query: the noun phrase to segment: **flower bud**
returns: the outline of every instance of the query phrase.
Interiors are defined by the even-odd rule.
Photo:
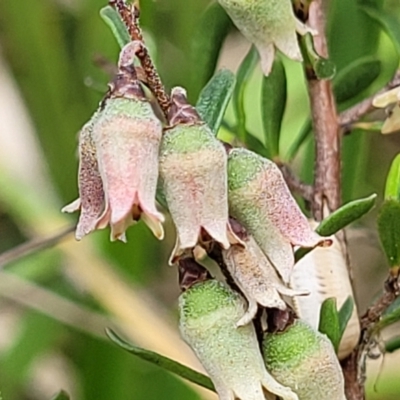
[[[285,400],[295,400],[299,398],[291,390],[275,381],[266,370],[260,352],[254,328],[252,324],[236,328],[236,323],[245,311],[245,303],[239,295],[215,280],[209,280],[194,285],[182,294],[179,301],[180,321],[180,328],[181,334],[184,339],[194,351],[213,381],[220,400],[264,400],[263,388]]]
[[[237,323],[237,326],[247,325],[255,316],[258,308],[257,303],[267,308],[275,308],[286,311],[287,307],[285,302],[281,297],[282,294],[290,297],[307,294],[307,291],[296,291],[292,290],[285,285],[278,276],[276,271],[255,241],[251,236],[247,235],[241,238],[246,246],[241,246],[233,245],[227,250],[221,251],[227,268],[235,282],[246,298],[248,302],[248,308],[246,312]]]
[[[156,209],[155,198],[158,175],[158,154],[162,131],[161,123],[155,115],[150,104],[145,98],[139,83],[135,78],[133,67],[129,70],[129,61],[132,57],[136,42],[132,42],[122,50],[120,58],[120,72],[111,85],[111,93],[91,120],[81,131],[79,151],[80,160],[79,173],[79,185],[80,199],[62,210],[71,212],[81,208],[81,214],[76,233],[77,240],[97,228],[103,228],[109,224],[111,228],[111,239],[125,240],[125,232],[128,226],[141,217],[159,239],[163,238],[163,229],[161,223],[165,219]]]
[[[397,87],[382,94],[376,96],[373,101],[373,105],[378,108],[385,108],[391,106],[393,106],[389,113],[389,115],[383,124],[381,132],[384,134],[391,133],[400,130],[400,87]]]
[[[331,240],[321,237],[310,228],[308,222],[290,192],[279,169],[276,164],[246,149],[235,149],[230,152],[228,162],[229,207],[231,215],[239,221],[249,232],[286,283],[289,281],[294,264],[293,246],[297,246],[313,248],[318,245],[329,245]]]
[[[290,282],[292,288],[296,290],[301,289],[309,290],[310,295],[302,297],[297,297],[293,299],[293,305],[297,315],[314,329],[318,329],[320,311],[322,303],[327,299],[332,297],[336,298],[338,309],[342,306],[350,295],[354,299],[354,295],[348,270],[347,259],[343,251],[342,246],[337,237],[333,235],[332,240],[332,246],[328,248],[318,248],[303,257],[296,265],[293,271]],[[343,359],[352,352],[359,340],[360,330],[360,325],[356,305],[354,304],[353,312],[347,326],[340,343],[338,353],[339,359]],[[311,226],[318,226],[314,221]]]
[[[219,243],[224,248],[229,248],[233,235],[229,235],[227,188],[227,158],[225,148],[214,136],[207,125],[191,116],[192,120],[188,122],[179,120],[176,125],[165,131],[162,141],[160,155],[160,175],[164,193],[169,210],[177,230],[177,243],[171,259],[172,263],[183,253],[194,248],[198,243],[202,244],[206,241],[212,239]],[[178,96],[182,102],[182,89],[176,88],[172,95],[173,102]],[[186,113],[195,113],[194,108],[187,104],[182,105]],[[178,110],[177,115],[182,116]]]
[[[219,2],[229,15],[234,23],[246,38],[255,45],[260,55],[262,69],[265,75],[269,75],[274,60],[275,52],[275,47],[291,59],[299,61],[303,61],[297,38],[296,31],[302,35],[312,31],[296,18],[293,11],[291,0],[219,0]]]
[[[263,343],[263,349],[265,364],[268,370],[280,383],[289,387],[297,394],[300,400],[346,400],[344,390],[344,381],[341,368],[332,345],[327,337],[311,328],[308,324],[300,320],[295,320],[295,322],[283,332],[266,334]]]

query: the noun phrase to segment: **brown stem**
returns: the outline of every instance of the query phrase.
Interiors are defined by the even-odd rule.
[[[138,41],[144,44],[136,54],[141,64],[146,76],[147,85],[153,93],[164,115],[165,115],[167,118],[170,106],[170,99],[167,93],[145,45],[142,33],[138,23],[139,17],[139,9],[133,4],[130,5],[126,4],[124,0],[110,0],[109,4],[117,10],[127,28],[132,41]]]
[[[335,102],[331,82],[327,80],[318,80],[313,73],[308,76],[308,83],[316,145],[315,177],[313,199],[313,215],[316,220],[320,220],[324,217],[323,212],[325,202],[331,212],[340,206],[341,201],[340,178],[340,130]],[[326,23],[326,17],[325,13],[326,1],[320,0],[315,0],[310,8],[309,19],[309,24],[311,28],[315,29],[318,33],[314,40],[315,49],[322,56],[328,58],[328,54],[327,41],[325,33]]]

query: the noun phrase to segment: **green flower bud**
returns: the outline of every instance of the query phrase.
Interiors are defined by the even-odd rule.
[[[269,333],[265,335],[263,343],[263,350],[265,363],[268,370],[279,382],[291,388],[298,396],[300,400],[346,400],[344,390],[344,381],[341,368],[332,345],[328,338],[313,329],[306,323],[301,320],[297,320],[284,331],[279,333]]]
[[[80,158],[79,175],[79,186],[80,198],[62,211],[71,212],[81,209],[81,214],[76,233],[77,240],[95,229],[103,228],[109,224],[111,228],[111,239],[125,240],[125,232],[128,226],[141,217],[160,240],[163,236],[163,229],[161,223],[165,219],[156,209],[155,198],[158,175],[158,156],[162,130],[161,123],[155,115],[150,104],[145,98],[139,83],[135,78],[133,66],[129,69],[137,42],[131,42],[120,53],[120,72],[111,86],[111,92],[89,123],[85,125],[80,134],[79,154]]]
[[[274,268],[255,241],[250,235],[242,239],[246,247],[234,245],[227,250],[222,251],[223,258],[230,274],[248,301],[248,308],[246,312],[237,323],[237,326],[247,325],[255,316],[258,308],[257,303],[268,308],[276,308],[282,310],[287,310],[287,305],[280,295],[285,295],[291,297],[307,294],[310,292],[300,290],[296,291],[289,288],[282,282]]]
[[[256,46],[260,55],[262,69],[265,75],[269,75],[274,60],[275,52],[275,47],[291,59],[299,61],[303,61],[297,38],[296,31],[302,35],[312,31],[296,18],[293,11],[291,0],[218,0],[222,7],[224,8],[238,28],[247,39]]]
[[[169,210],[177,230],[177,243],[171,259],[172,263],[186,250],[192,249],[199,243],[212,239],[219,243],[224,248],[229,248],[233,236],[229,230],[228,215],[227,182],[227,156],[223,145],[215,137],[207,125],[199,120],[188,122],[179,122],[173,127],[165,131],[162,141],[160,153],[160,175],[163,189]],[[176,87],[171,98],[184,96],[182,89]],[[196,111],[189,105],[184,103],[184,112],[189,114]],[[180,118],[181,114],[177,112]]]
[[[279,169],[276,164],[246,149],[234,149],[229,153],[228,164],[229,206],[231,215],[239,221],[250,233],[286,283],[289,281],[294,264],[293,246],[299,246],[312,248],[318,245],[329,245],[331,240],[321,237],[311,229],[306,218],[303,214],[290,192]]]
[[[254,328],[252,324],[236,328],[236,322],[241,318],[245,311],[245,303],[241,297],[224,285],[214,280],[209,280],[194,285],[181,295],[179,300],[180,322],[181,335],[194,351],[213,381],[220,400],[265,400],[263,388],[285,400],[294,400],[299,398],[291,390],[275,381],[265,368],[259,348]]]

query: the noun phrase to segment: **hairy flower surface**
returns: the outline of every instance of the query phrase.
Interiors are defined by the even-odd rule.
[[[302,57],[297,38],[296,31],[303,35],[311,30],[296,18],[293,10],[291,0],[218,0],[221,5],[226,11],[238,28],[247,39],[255,45],[260,55],[262,69],[265,75],[269,75],[274,59],[276,48],[293,60],[302,61]]]
[[[158,171],[158,154],[162,131],[161,123],[155,116],[149,103],[142,100],[130,98],[112,98],[107,100],[103,109],[99,110],[88,124],[84,126],[80,134],[79,153],[80,157],[79,176],[79,187],[80,199],[62,209],[67,212],[72,212],[80,209],[81,213],[76,232],[77,239],[81,239],[85,235],[97,228],[103,228],[109,224],[111,228],[111,239],[125,240],[125,232],[128,226],[141,217],[149,226],[157,237],[161,239],[163,235],[163,229],[161,223],[165,218],[156,210],[155,199]]]
[[[224,147],[215,137],[205,123],[180,123],[165,132],[162,141],[160,155],[160,176],[164,193],[169,210],[177,230],[177,243],[171,259],[172,262],[186,250],[192,249],[199,243],[212,239],[219,243],[224,248],[229,248],[230,243],[233,239],[228,220],[227,177],[227,156]]]
[[[311,229],[306,218],[303,214],[290,192],[279,169],[276,164],[246,149],[234,149],[229,153],[228,164],[229,205],[231,215],[239,221],[254,238],[264,253],[286,283],[289,281],[294,264],[293,246],[312,248],[318,245],[330,244],[330,240],[321,237]]]
[[[255,317],[258,308],[257,303],[268,308],[277,308],[281,310],[286,310],[287,306],[281,295],[291,296],[290,297],[308,294],[308,292],[300,289],[296,291],[289,288],[282,282],[274,268],[255,241],[250,235],[243,239],[245,246],[232,245],[229,249],[222,252],[225,263],[232,277],[248,301],[248,308],[246,312],[237,323],[238,326],[246,325]]]
[[[236,323],[245,311],[245,303],[241,297],[224,285],[214,280],[210,280],[194,285],[180,296],[179,304],[180,318],[180,330],[183,338],[190,345],[209,374],[214,384],[220,400],[265,400],[263,388],[285,400],[298,400],[297,395],[293,391],[277,382],[267,371],[263,362],[254,328],[252,324],[237,328]]]
[[[283,332],[266,334],[263,341],[263,350],[265,363],[268,370],[279,382],[291,388],[298,396],[300,400],[346,400],[344,389],[344,382],[342,370],[330,340],[324,335],[311,328],[308,324],[301,320],[297,320]]]
[[[397,87],[382,94],[376,96],[373,101],[373,105],[378,108],[384,108],[388,107],[393,106],[389,113],[389,115],[383,124],[381,132],[384,134],[392,133],[400,130],[400,87]]]

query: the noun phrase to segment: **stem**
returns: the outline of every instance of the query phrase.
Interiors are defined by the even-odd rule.
[[[315,177],[313,197],[313,215],[316,220],[322,220],[323,216],[323,211],[325,202],[331,212],[340,206],[341,201],[340,178],[340,127],[338,123],[338,117],[331,82],[327,80],[318,80],[313,72],[308,75],[308,84],[312,113],[312,117],[315,135],[316,148]],[[325,2],[322,0],[315,0],[310,8],[309,21],[310,27],[316,30],[318,34],[314,39],[315,50],[323,57],[328,58],[328,54],[327,41],[325,31],[326,27]]]
[[[127,5],[124,0],[110,0],[109,4],[117,10],[126,26],[132,41],[140,41],[143,45],[138,53],[136,54],[139,60],[145,73],[148,86],[156,98],[159,105],[166,118],[168,114],[171,103],[169,95],[166,92],[165,88],[155,67],[147,49],[144,44],[144,39],[139,24],[139,9],[134,4],[130,5]]]

